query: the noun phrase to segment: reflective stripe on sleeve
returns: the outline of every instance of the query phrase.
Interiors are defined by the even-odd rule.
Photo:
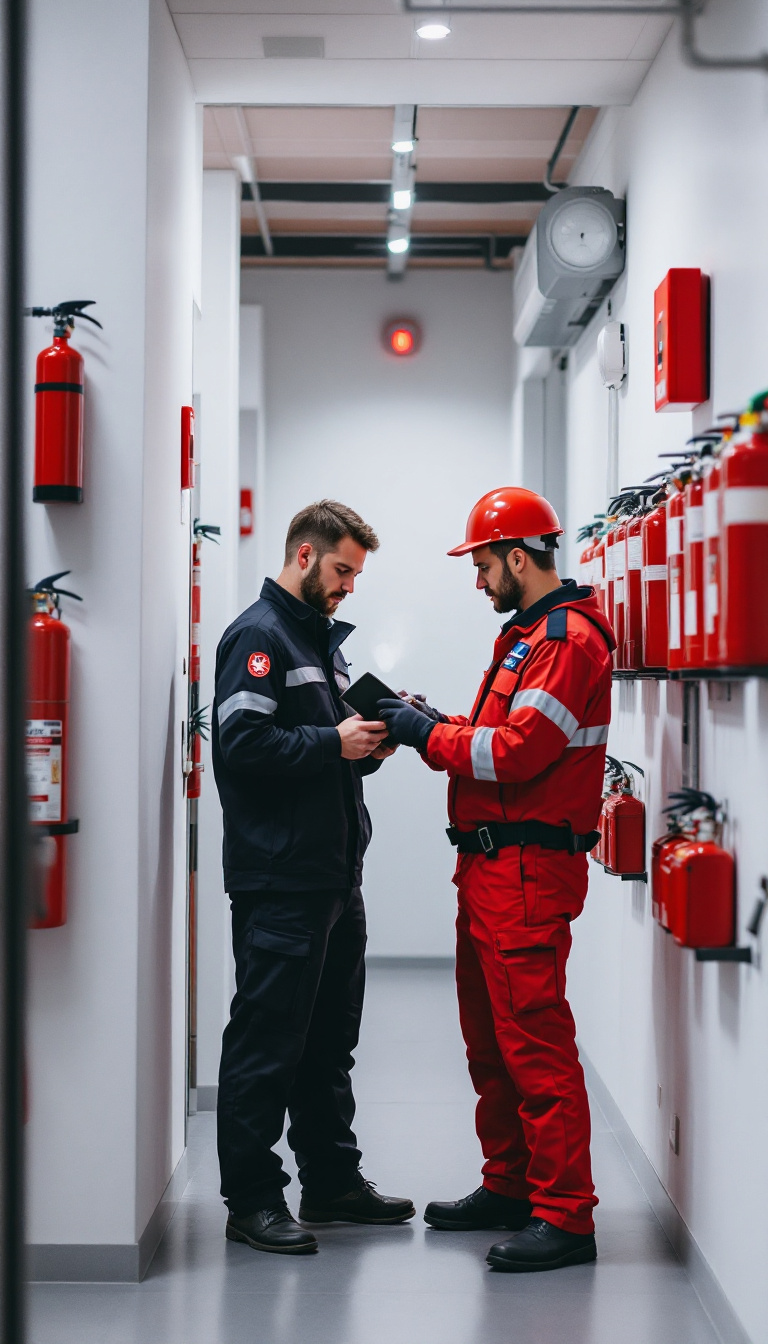
[[[286,677],[286,688],[294,687],[310,683],[322,683],[326,682],[326,677],[322,668],[318,667],[309,666],[293,669],[287,672]]]
[[[607,743],[609,729],[609,725],[597,725],[578,729],[573,736],[569,744],[569,748],[598,746]]]
[[[532,707],[538,710],[561,730],[569,740],[573,737],[578,727],[578,721],[568,709],[556,698],[542,689],[532,688],[518,693],[514,698],[512,704],[512,710],[522,707]]]
[[[476,780],[496,782],[497,778],[494,765],[492,750],[493,737],[495,729],[488,727],[481,727],[474,730],[471,741],[471,759],[473,775]]]
[[[239,710],[248,710],[267,715],[273,713],[277,708],[277,702],[266,696],[248,691],[240,691],[231,696],[218,707],[218,721],[220,728],[228,718]]]

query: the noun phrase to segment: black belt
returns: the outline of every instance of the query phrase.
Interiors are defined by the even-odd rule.
[[[573,854],[590,852],[598,842],[601,833],[594,831],[581,835],[575,835],[569,827],[560,827],[534,820],[520,822],[488,823],[472,831],[462,831],[454,825],[446,829],[450,843],[458,848],[459,853],[483,854],[494,858],[501,848],[516,845],[537,844],[546,849],[563,851]]]

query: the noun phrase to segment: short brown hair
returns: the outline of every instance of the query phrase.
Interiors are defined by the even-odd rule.
[[[286,540],[285,563],[290,564],[300,544],[311,544],[320,556],[337,546],[344,537],[349,536],[367,551],[376,551],[379,546],[379,540],[372,528],[352,509],[334,500],[324,499],[307,506],[296,514],[289,525]]]
[[[509,540],[489,543],[492,552],[506,562],[507,557],[512,549],[520,549],[533,560],[536,567],[542,572],[554,571],[556,567],[555,550],[557,546],[557,541],[553,534],[551,548],[544,550],[538,550],[528,547],[521,540]]]

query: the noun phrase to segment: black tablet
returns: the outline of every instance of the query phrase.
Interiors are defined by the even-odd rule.
[[[385,698],[396,699],[400,698],[392,689],[371,673],[365,673],[342,694],[341,699],[365,720],[370,721],[377,721],[379,717],[377,706],[378,701]]]

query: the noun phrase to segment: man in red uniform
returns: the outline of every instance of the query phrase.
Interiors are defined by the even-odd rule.
[[[393,738],[420,751],[429,766],[449,773],[449,839],[458,849],[457,990],[471,1078],[479,1098],[475,1121],[485,1160],[481,1188],[457,1202],[428,1204],[425,1221],[441,1229],[507,1228],[516,1235],[491,1247],[487,1260],[493,1268],[515,1272],[550,1269],[595,1260],[589,1109],[571,1012],[565,997],[565,967],[571,943],[570,923],[581,911],[587,888],[587,852],[596,844],[610,711],[612,633],[592,590],[558,578],[553,557],[562,528],[549,502],[529,490],[505,487],[485,495],[470,513],[465,542],[449,554],[472,553],[478,584],[498,612],[513,612],[500,634],[470,717],[450,717],[395,700],[382,700],[378,706]]]

